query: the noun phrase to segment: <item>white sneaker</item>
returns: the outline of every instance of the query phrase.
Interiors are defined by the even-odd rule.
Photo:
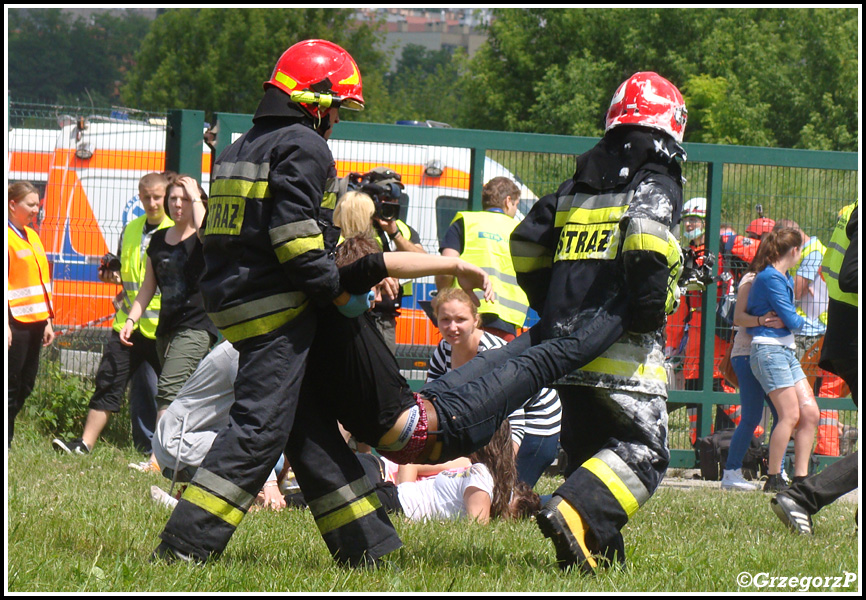
[[[754,491],[758,489],[757,485],[750,482],[745,479],[742,474],[742,469],[738,469],[734,470],[724,470],[721,485],[721,490],[736,491]]]
[[[178,500],[170,495],[164,490],[158,486],[154,485],[151,488],[151,498],[156,502],[169,508],[173,508],[178,504]]]

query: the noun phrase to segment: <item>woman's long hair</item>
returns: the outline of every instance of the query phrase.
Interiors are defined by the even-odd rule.
[[[792,228],[784,228],[778,230],[772,231],[765,235],[759,246],[755,256],[750,265],[748,270],[752,272],[759,273],[764,270],[767,266],[777,261],[793,248],[802,246],[803,238],[800,231]]]
[[[520,515],[512,515],[510,502],[517,483],[517,476],[515,455],[511,438],[511,428],[509,422],[505,420],[486,446],[473,453],[469,457],[472,463],[480,463],[485,465],[493,478],[494,486],[490,514],[491,518],[507,518]],[[526,495],[526,487],[520,489],[521,495]],[[529,489],[529,496],[535,494]],[[538,508],[540,508],[540,501],[536,501]]]
[[[335,262],[338,268],[351,264],[367,255],[382,252],[375,240],[369,236],[364,234],[360,234],[344,240],[337,248],[335,258]]]

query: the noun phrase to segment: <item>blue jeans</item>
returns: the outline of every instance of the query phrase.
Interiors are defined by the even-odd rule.
[[[624,334],[628,310],[626,294],[617,294],[597,310],[583,312],[575,318],[571,335],[543,340],[537,325],[504,346],[480,353],[466,364],[425,385],[419,394],[433,401],[438,415],[440,431],[436,433],[443,446],[438,463],[467,455],[486,445],[504,420],[536,393],[574,370],[587,364],[600,355]]]
[[[794,386],[798,381],[806,378],[799,361],[794,350],[784,346],[768,344],[752,344],[750,360],[751,369],[767,394],[778,389]]]
[[[736,470],[742,468],[743,459],[750,445],[754,430],[760,422],[763,411],[764,401],[771,406],[774,416],[774,424],[776,420],[775,410],[766,395],[760,383],[752,372],[750,365],[750,357],[744,355],[731,357],[731,363],[737,375],[739,386],[741,410],[741,419],[732,436],[725,467],[726,470]]]
[[[525,434],[519,449],[516,459],[517,472],[518,480],[527,483],[530,487],[534,487],[540,477],[557,456],[559,444],[559,433],[547,436]]]
[[[129,406],[133,443],[138,451],[149,454],[152,450],[152,439],[155,428],[157,409],[155,398],[156,394],[158,377],[156,372],[148,362],[144,361],[135,370],[130,380],[129,393]]]

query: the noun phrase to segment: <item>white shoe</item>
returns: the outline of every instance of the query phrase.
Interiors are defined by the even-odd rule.
[[[734,470],[724,470],[721,485],[721,490],[736,491],[756,491],[758,486],[746,480],[742,474],[742,469],[738,469]]]
[[[169,508],[173,508],[178,504],[178,500],[170,495],[164,490],[158,486],[154,485],[151,488],[151,498],[156,502]]]

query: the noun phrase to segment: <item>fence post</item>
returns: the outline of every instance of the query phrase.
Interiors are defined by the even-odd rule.
[[[165,169],[192,176],[200,183],[202,178],[202,147],[204,124],[204,111],[180,109],[172,109],[167,112],[166,143],[166,158]]]
[[[486,148],[476,146],[471,148],[471,164],[469,188],[469,199],[470,203],[469,210],[474,211],[479,211],[483,210],[481,196],[482,198],[482,188],[484,184],[484,167],[486,155]]]

